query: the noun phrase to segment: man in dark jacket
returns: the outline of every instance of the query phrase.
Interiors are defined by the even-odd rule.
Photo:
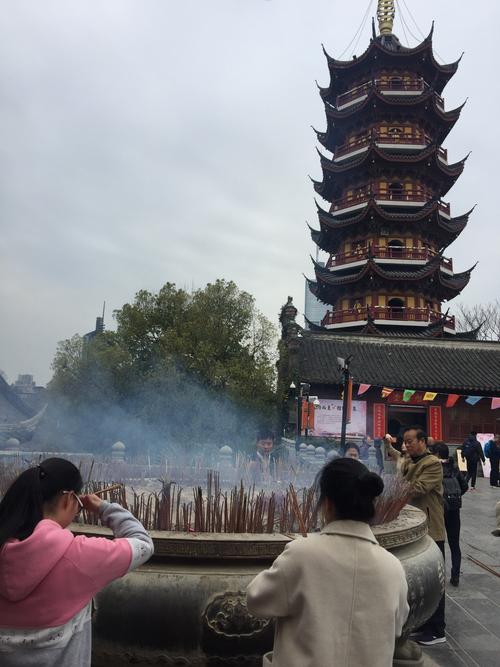
[[[466,479],[467,483],[471,482],[471,491],[475,491],[478,461],[480,460],[485,464],[485,459],[482,447],[476,437],[477,433],[472,430],[467,439],[464,441],[461,452],[462,460],[467,462],[467,472]]]
[[[448,447],[443,441],[437,441],[434,446],[435,454],[441,462],[443,471],[443,500],[445,525],[448,543],[450,550],[452,563],[450,584],[456,587],[459,585],[461,559],[460,540],[460,511],[462,504],[462,496],[468,489],[468,484],[450,456]]]
[[[486,443],[485,448],[485,455],[489,458],[491,466],[490,479],[490,485],[494,487],[500,486],[500,474],[499,470],[500,466],[500,434],[496,434],[494,438]]]

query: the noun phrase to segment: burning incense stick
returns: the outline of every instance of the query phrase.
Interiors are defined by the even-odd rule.
[[[95,491],[93,495],[95,495],[99,496],[107,492],[122,488],[122,484],[118,483],[97,491]]]

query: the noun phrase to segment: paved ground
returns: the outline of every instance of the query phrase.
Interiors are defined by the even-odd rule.
[[[492,536],[491,532],[495,527],[495,502],[500,500],[500,490],[489,487],[489,480],[481,478],[477,480],[477,492],[467,492],[463,499],[461,541],[462,559],[462,571],[459,588],[447,587],[446,600],[447,643],[424,649],[426,654],[438,667],[500,667],[500,538]],[[489,566],[498,573],[498,577],[486,571],[468,559],[468,555]],[[449,551],[447,551],[447,569],[449,581]]]

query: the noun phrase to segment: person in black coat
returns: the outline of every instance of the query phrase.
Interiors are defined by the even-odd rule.
[[[461,558],[460,541],[460,529],[461,525],[460,516],[460,511],[462,504],[462,496],[468,489],[468,484],[450,456],[448,447],[443,441],[437,441],[434,446],[435,455],[439,458],[443,467],[443,497],[445,525],[448,543],[450,549],[452,562],[450,584],[454,586],[459,586]]]
[[[485,464],[485,458],[482,447],[476,437],[477,433],[472,430],[467,439],[463,443],[461,452],[462,460],[467,462],[467,470],[466,481],[471,483],[471,491],[475,491],[477,471],[477,466],[480,459]]]

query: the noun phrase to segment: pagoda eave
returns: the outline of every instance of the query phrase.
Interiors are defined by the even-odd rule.
[[[317,148],[323,172],[340,175],[348,173],[366,165],[384,166],[395,165],[400,168],[409,166],[420,167],[425,166],[427,172],[432,168],[433,175],[447,177],[458,178],[463,171],[467,157],[456,163],[449,165],[440,158],[441,152],[439,146],[432,144],[418,152],[394,153],[387,149],[380,148],[373,141],[365,152],[352,158],[348,158],[340,162],[327,158]]]
[[[325,110],[327,118],[337,123],[350,119],[361,111],[370,108],[371,112],[379,106],[385,111],[390,110],[403,109],[407,111],[410,109],[418,110],[421,106],[426,112],[432,111],[436,118],[443,122],[456,122],[466,102],[452,110],[446,111],[440,107],[435,92],[431,90],[414,96],[395,96],[385,95],[378,91],[376,88],[372,87],[364,98],[359,103],[353,104],[345,109],[339,110],[334,106],[328,103],[325,104]]]
[[[405,270],[389,270],[384,268],[373,259],[367,260],[365,265],[355,272],[347,275],[340,276],[321,266],[313,260],[317,285],[324,298],[329,293],[326,303],[332,303],[341,296],[354,288],[372,290],[377,284],[378,288],[387,287],[388,290],[397,289],[405,289],[406,284],[413,290],[417,282],[419,291],[437,296],[442,300],[449,300],[459,295],[468,283],[472,269],[462,273],[450,276],[441,269],[441,255],[438,254],[424,266],[420,266],[413,269],[405,268]]]
[[[418,63],[424,64],[426,76],[433,84],[435,90],[439,93],[443,91],[446,85],[456,72],[462,56],[455,62],[448,64],[441,64],[435,59],[432,46],[432,28],[430,34],[416,47],[410,48],[402,46],[398,39],[393,34],[387,37],[381,36],[371,40],[367,49],[359,57],[346,61],[337,60],[329,55],[323,46],[323,51],[326,57],[330,73],[330,85],[326,88],[320,88],[320,94],[325,100],[337,94],[340,87],[347,81],[357,76],[365,69],[369,71],[371,58],[376,58],[378,62],[387,67],[397,67],[402,65],[404,60],[412,59]]]

